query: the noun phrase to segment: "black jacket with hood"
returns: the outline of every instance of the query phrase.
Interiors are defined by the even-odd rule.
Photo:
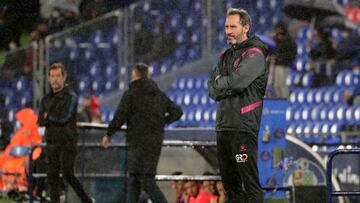
[[[268,69],[266,60],[267,54],[267,45],[262,42],[258,37],[254,36],[239,44],[233,46],[225,51],[220,58],[219,62],[216,67],[212,70],[208,83],[209,96],[214,100],[219,101],[216,118],[216,131],[243,131],[257,136],[260,126],[262,107],[262,103],[265,92],[268,76]],[[215,80],[217,75],[222,75],[219,79]]]
[[[110,136],[120,129],[123,124],[127,123],[127,144],[129,145],[128,156],[128,165],[129,171],[133,173],[150,174],[155,174],[157,163],[159,158],[163,140],[165,125],[173,122],[177,120],[182,116],[182,109],[174,103],[161,91],[153,80],[147,78],[145,79],[141,79],[131,82],[128,90],[124,93],[113,119],[108,128],[107,135]]]

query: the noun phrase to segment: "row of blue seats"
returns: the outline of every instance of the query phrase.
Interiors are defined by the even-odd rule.
[[[185,91],[181,90],[176,90],[172,89],[167,91],[169,98],[177,104],[184,107],[189,106],[195,106],[193,107],[199,106],[212,107],[216,106],[216,102],[209,97],[207,91],[203,91],[189,90]]]
[[[304,73],[303,68],[297,68],[299,65],[300,67],[304,66],[304,60],[303,62],[302,60],[297,62],[296,67],[296,71],[292,70],[287,77],[287,79],[286,84],[291,87],[311,87],[313,83],[314,77],[314,73],[311,71],[306,70]],[[350,70],[345,70],[339,72],[336,77],[336,85],[342,87],[352,87],[360,85],[360,74]],[[305,65],[308,66],[308,64]]]
[[[188,75],[183,76],[180,76],[175,79],[172,85],[172,88],[176,90],[207,90],[207,88],[208,76],[204,75]]]
[[[119,89],[121,87],[125,88],[125,85],[123,81],[123,83],[119,83],[118,79],[115,77],[111,79],[106,80],[106,79],[100,77],[96,77],[96,79],[92,80],[91,78],[86,76],[81,76],[83,77],[77,77],[79,78],[77,82],[77,92],[81,95],[88,95],[93,94],[98,96],[103,95],[115,90]]]
[[[32,89],[27,89],[22,91],[18,91],[13,89],[0,89],[1,94],[4,96],[5,102],[5,107],[8,108],[19,108],[23,107],[32,102]]]
[[[78,72],[91,74],[91,71],[93,70],[95,76],[96,74],[96,70],[100,70],[102,65],[108,66],[110,63],[111,67],[115,66],[117,60],[114,54],[108,57],[99,53],[99,49],[91,48],[83,49],[75,48],[70,49],[68,55],[63,56],[64,59],[70,59],[71,63],[70,66]],[[151,65],[155,66],[154,73],[166,72],[170,70],[174,64],[175,65],[180,68],[184,63],[193,61],[199,59],[201,56],[201,48],[199,44],[194,46],[180,46],[171,54],[163,59],[156,61],[150,62],[150,66]],[[164,65],[165,69],[164,67],[160,65]],[[100,49],[101,50],[105,49]]]
[[[297,121],[324,121],[341,122],[345,123],[350,124],[360,123],[360,106],[354,106],[350,107],[346,105],[337,105],[333,106],[323,105],[294,105],[296,106],[291,106],[287,108],[286,113],[286,119],[288,122]]]
[[[325,135],[340,135],[337,133],[340,133],[342,129],[343,131],[343,126],[341,123],[337,122],[325,122],[317,121],[319,122],[303,121],[292,121],[294,122],[290,122],[287,131],[288,134],[301,135],[309,135],[321,137]]]
[[[286,85],[290,87],[311,87],[313,81],[314,75],[311,71],[305,72],[295,71],[291,70],[288,75],[286,79]]]
[[[170,128],[175,127],[214,127],[216,118],[216,108],[183,108],[183,115],[180,120],[174,123],[170,126]],[[102,110],[102,120],[106,123],[108,123],[113,119],[115,112],[114,110]]]
[[[19,76],[12,79],[11,80],[0,76],[0,89],[10,89],[19,93],[29,91],[32,87],[32,81],[30,77],[24,76]]]
[[[289,99],[290,103],[295,104],[324,104],[322,103],[329,104],[344,104],[345,102],[342,98],[344,92],[347,91],[351,91],[355,88],[353,87],[349,87],[329,86],[323,86],[325,87],[315,88],[298,88],[293,90],[290,95]]]

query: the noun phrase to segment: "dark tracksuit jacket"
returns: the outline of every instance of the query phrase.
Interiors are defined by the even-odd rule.
[[[150,79],[140,79],[130,83],[129,88],[124,94],[117,109],[113,119],[109,125],[107,134],[110,136],[120,129],[123,124],[127,123],[127,143],[129,146],[127,157],[128,157],[128,169],[130,173],[156,175],[156,169],[160,154],[164,135],[164,128],[166,124],[169,124],[177,120],[182,116],[182,112],[181,108],[171,101],[157,86],[155,82]]]
[[[49,182],[50,195],[52,202],[58,202],[60,197],[60,193],[59,189],[63,183],[59,177],[59,173],[62,172],[64,178],[72,187],[83,203],[92,202],[89,196],[85,192],[80,182],[74,175],[74,164],[77,152],[77,144],[78,136],[76,124],[77,120],[76,116],[77,112],[77,96],[73,91],[66,87],[63,90],[57,93],[50,92],[42,98],[38,119],[39,126],[46,126],[45,134],[45,138],[47,146],[45,150],[47,162],[48,184]],[[44,112],[48,113],[46,118],[44,118]]]
[[[38,122],[40,126],[46,126],[45,136],[46,142],[48,144],[57,144],[61,145],[66,144],[76,144],[78,138],[77,127],[76,123],[77,105],[77,98],[76,93],[66,87],[60,92],[56,93],[50,92],[42,99],[38,118]],[[46,119],[42,116],[46,111],[48,114]]]
[[[228,193],[228,197],[230,201],[239,202],[262,202],[262,191],[259,181],[257,165],[257,138],[260,125],[262,109],[262,103],[266,87],[268,75],[268,70],[266,62],[267,51],[267,47],[258,37],[250,37],[249,39],[226,50],[221,56],[218,64],[212,71],[208,83],[209,96],[218,102],[218,106],[216,118],[217,143],[219,166],[225,188]],[[220,74],[220,79],[215,80],[216,76]],[[245,191],[242,190],[242,184],[244,184]]]

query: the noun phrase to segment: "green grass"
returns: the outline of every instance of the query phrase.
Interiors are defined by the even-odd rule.
[[[13,201],[5,199],[0,199],[0,203],[15,203]]]

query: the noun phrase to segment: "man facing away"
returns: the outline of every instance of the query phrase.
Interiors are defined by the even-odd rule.
[[[132,203],[137,202],[142,188],[149,196],[152,202],[161,203],[167,202],[162,192],[156,184],[155,180],[156,170],[160,155],[164,134],[164,126],[178,120],[182,115],[182,110],[165,95],[158,87],[154,81],[148,78],[148,66],[144,64],[136,64],[133,68],[131,76],[132,80],[127,91],[123,95],[114,117],[109,126],[106,134],[103,138],[102,143],[105,148],[109,147],[110,138],[116,131],[120,130],[122,125],[126,123],[127,125],[126,135],[127,137],[126,141],[128,145],[127,158],[129,177],[128,182],[126,203]]]
[[[251,27],[250,16],[244,9],[228,9],[225,25],[225,30],[227,37],[227,42],[231,47],[224,52],[220,58],[219,62],[212,72],[208,82],[208,89],[210,97],[219,102],[216,117],[217,149],[220,172],[227,195],[227,202],[239,203],[246,202],[263,202],[263,194],[259,179],[257,163],[257,141],[260,124],[262,109],[262,104],[267,82],[268,74],[268,69],[266,66],[267,46],[260,39],[255,36],[250,36],[249,33]]]

